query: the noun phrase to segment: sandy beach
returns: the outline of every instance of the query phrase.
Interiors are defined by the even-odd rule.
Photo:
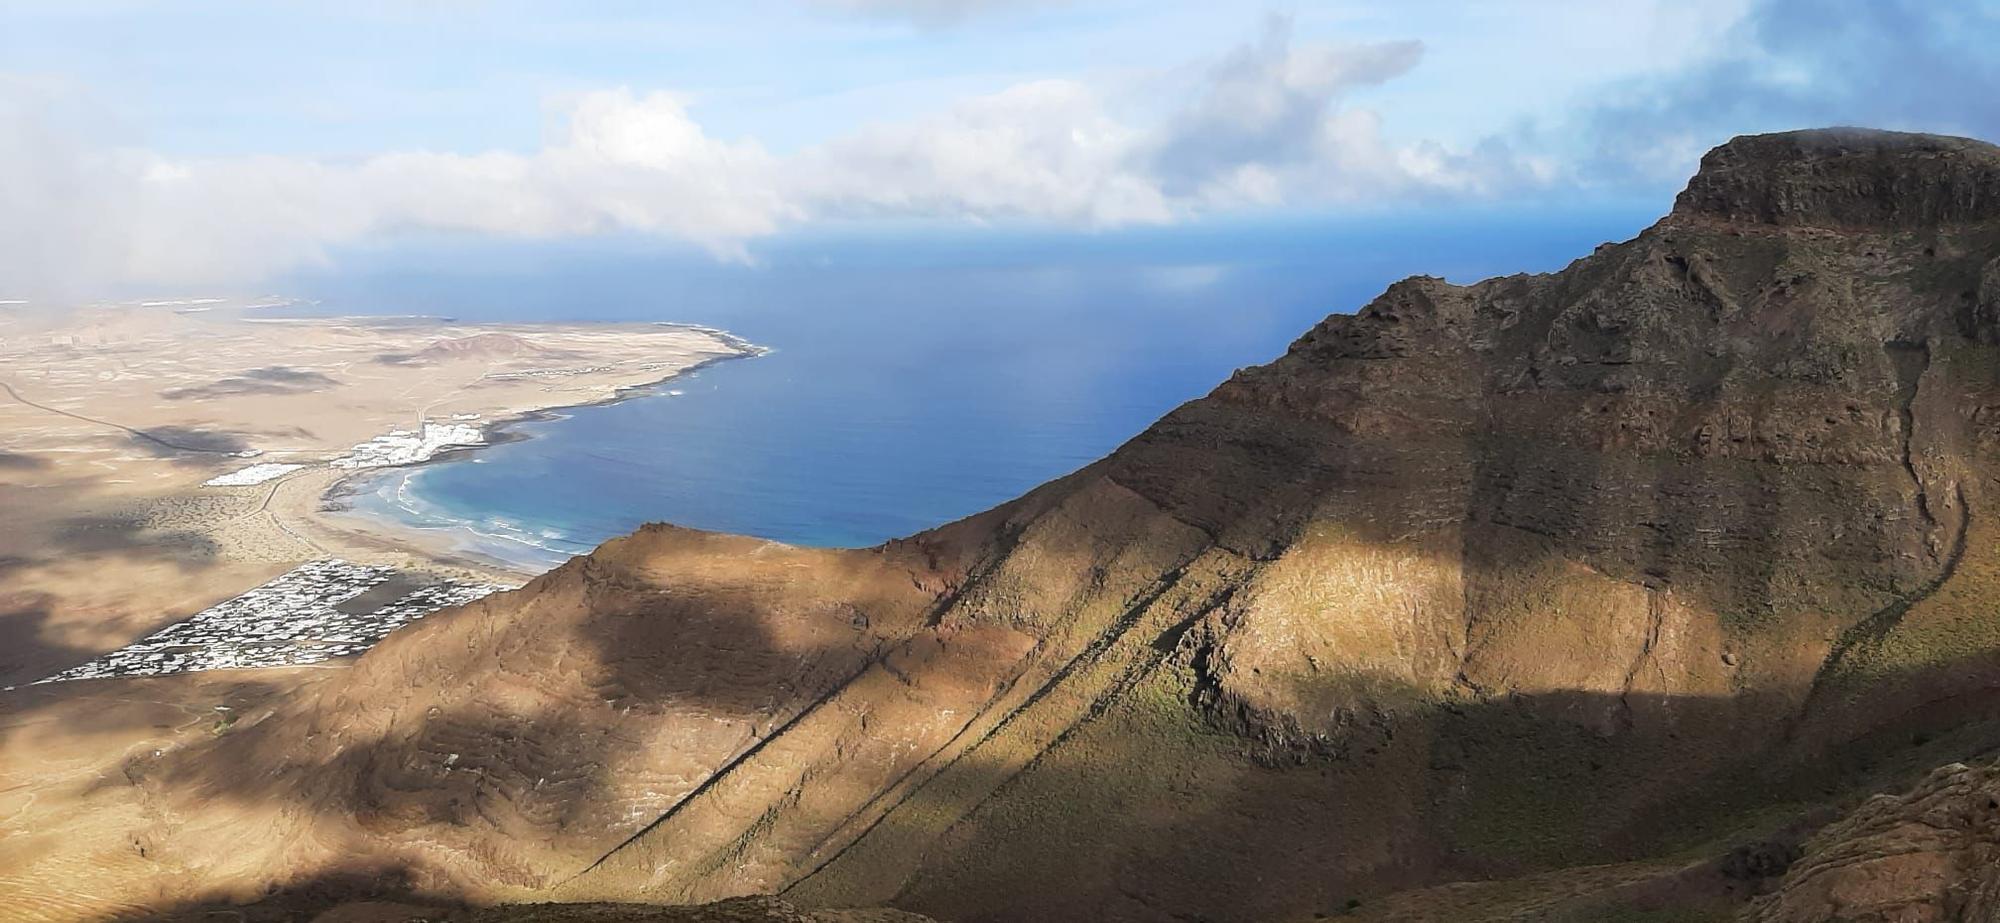
[[[518,586],[533,573],[455,552],[449,539],[372,517],[339,514],[342,484],[384,468],[424,464],[508,438],[507,425],[561,408],[617,400],[712,362],[757,355],[762,350],[722,331],[683,325],[466,325],[416,319],[277,319],[255,308],[214,301],[194,310],[172,303],[93,306],[60,313],[0,315],[0,508],[6,509],[0,552],[0,686],[30,682],[124,645],[310,561],[335,559],[460,581]]]
[[[388,631],[474,593],[520,585],[535,574],[457,553],[449,537],[342,510],[346,484],[397,468],[442,463],[478,447],[525,437],[508,427],[577,406],[621,400],[708,364],[758,355],[762,349],[720,330],[669,324],[468,325],[421,319],[280,319],[255,306],[210,299],[178,299],[43,312],[0,310],[0,891],[10,895],[10,919],[67,920],[124,915],[160,897],[154,844],[182,822],[158,813],[140,788],[118,783],[130,762],[217,734],[262,705],[306,695]],[[238,832],[264,829],[274,818],[248,805],[212,806]]]
[[[125,914],[158,896],[151,843],[178,823],[155,813],[139,788],[114,784],[130,761],[213,735],[259,705],[305,695],[385,633],[454,600],[527,581],[533,573],[455,554],[447,537],[340,511],[344,483],[397,467],[433,463],[517,436],[506,427],[565,407],[619,400],[710,363],[757,355],[762,350],[722,331],[679,325],[463,325],[411,319],[273,319],[254,307],[205,300],[95,306],[56,313],[0,312],[0,739],[0,891],[10,895],[10,918],[68,920]],[[239,831],[258,829],[272,819],[241,806],[216,806]],[[330,572],[347,582],[325,588],[299,576]],[[120,679],[40,682],[63,676],[116,676]]]

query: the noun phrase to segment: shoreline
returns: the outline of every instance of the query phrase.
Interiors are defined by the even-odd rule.
[[[529,564],[463,547],[440,534],[459,529],[481,539],[512,542],[516,540],[483,532],[470,520],[454,520],[451,525],[433,529],[419,526],[395,515],[357,509],[351,499],[366,492],[361,485],[369,480],[398,476],[407,479],[428,466],[473,458],[482,449],[533,439],[535,434],[519,430],[527,424],[559,422],[574,410],[612,405],[657,395],[661,387],[722,363],[761,357],[775,351],[719,328],[690,323],[656,322],[648,326],[697,331],[711,336],[736,352],[707,358],[650,381],[618,387],[602,397],[515,412],[480,424],[482,444],[448,447],[418,461],[398,465],[348,470],[317,491],[317,505],[300,516],[325,531],[405,544],[413,555],[453,568],[472,568],[531,580],[561,564]],[[279,477],[274,486],[317,471],[339,469],[309,469]],[[383,527],[378,530],[360,527],[355,520]],[[527,542],[517,542],[525,547],[540,547]]]
[[[130,645],[173,622],[216,606],[305,563],[329,558],[473,583],[521,584],[546,572],[565,554],[588,551],[581,543],[549,541],[546,551],[433,527],[457,519],[398,516],[401,510],[350,510],[365,476],[468,457],[471,450],[532,437],[525,424],[661,391],[692,371],[772,351],[719,328],[681,322],[462,324],[427,318],[272,316],[250,309],[183,313],[148,307],[96,304],[55,322],[19,329],[0,316],[0,414],[11,436],[0,458],[0,495],[6,498],[10,527],[0,538],[10,593],[35,601],[41,621],[19,620],[27,631],[0,670],[0,686],[39,678]],[[467,510],[470,529],[495,532],[474,502]],[[538,528],[521,534],[538,543]]]
[[[485,442],[479,445],[450,447],[418,462],[392,467],[415,469],[464,454],[468,455],[481,449],[529,439],[531,435],[516,432],[511,428],[522,424],[558,421],[566,411],[612,405],[648,396],[660,386],[722,363],[760,357],[773,352],[772,348],[759,345],[717,328],[691,324],[659,322],[656,326],[693,330],[711,335],[739,352],[732,355],[710,357],[677,370],[659,379],[615,388],[612,393],[600,398],[521,411],[481,424],[481,434]]]

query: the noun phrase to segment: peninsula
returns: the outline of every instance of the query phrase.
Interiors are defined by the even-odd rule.
[[[397,625],[432,610],[526,580],[497,562],[469,559],[420,534],[337,513],[340,484],[373,468],[416,464],[487,443],[508,422],[551,409],[610,400],[716,361],[759,354],[760,349],[721,331],[681,324],[461,324],[426,318],[276,317],[270,306],[201,299],[100,305],[52,312],[17,306],[0,311],[0,503],[8,512],[0,538],[0,687],[75,676],[305,663],[357,652]],[[324,639],[225,631],[213,647],[184,644],[210,618],[237,627],[238,599],[279,601],[303,624],[330,627]]]

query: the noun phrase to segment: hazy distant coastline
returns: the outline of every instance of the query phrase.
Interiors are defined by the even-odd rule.
[[[715,356],[678,369],[657,380],[621,387],[603,398],[528,410],[491,420],[482,426],[483,443],[451,448],[411,464],[359,471],[328,486],[322,495],[322,509],[333,515],[361,520],[376,528],[406,532],[413,543],[532,578],[595,546],[596,541],[575,541],[564,535],[529,535],[524,531],[494,531],[494,522],[451,513],[443,504],[425,503],[430,509],[418,509],[413,483],[427,469],[440,464],[480,462],[479,450],[535,438],[528,426],[561,423],[579,409],[609,405],[642,398],[671,396],[666,387],[722,362],[761,357],[773,350],[717,328],[697,324],[662,322],[655,326],[706,333],[737,349],[736,354]]]
[[[656,321],[644,327],[701,334],[720,342],[729,352],[693,360],[638,361],[633,368],[642,371],[664,371],[659,377],[611,386],[599,396],[532,407],[477,420],[479,441],[449,445],[407,461],[358,467],[328,481],[318,491],[311,511],[299,510],[316,523],[363,536],[375,543],[385,543],[447,567],[470,567],[531,579],[573,555],[483,531],[476,520],[444,515],[427,521],[399,503],[373,509],[355,507],[353,500],[364,493],[367,483],[394,481],[403,489],[425,470],[449,462],[469,462],[478,459],[480,450],[532,438],[525,425],[560,422],[578,409],[615,404],[655,394],[666,385],[718,363],[768,354],[770,349],[720,329],[698,324]],[[526,555],[504,553],[515,547],[539,547],[546,554]],[[581,329],[603,328],[616,325],[582,324]]]
[[[175,302],[90,305],[59,314],[0,315],[0,427],[10,529],[0,539],[12,589],[49,602],[48,644],[0,666],[0,685],[30,682],[105,654],[309,562],[339,560],[472,584],[518,583],[550,563],[478,555],[393,520],[339,515],[344,493],[382,471],[420,469],[478,448],[523,438],[514,428],[584,406],[629,399],[697,368],[768,351],[726,331],[690,324],[384,322],[370,317],[272,316],[266,305],[204,298],[201,311],[182,311]],[[133,615],[114,622],[92,616],[107,606]]]

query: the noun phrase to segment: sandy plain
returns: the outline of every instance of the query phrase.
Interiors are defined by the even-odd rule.
[[[668,325],[463,325],[428,319],[278,318],[259,308],[214,302],[106,305],[59,313],[0,312],[0,687],[27,682],[124,644],[309,560],[333,557],[468,580],[519,584],[527,575],[457,556],[424,536],[333,513],[330,491],[381,461],[419,462],[443,440],[469,441],[527,413],[613,399],[708,363],[757,353],[757,348],[718,330]],[[280,475],[240,487],[205,484],[253,466]]]
[[[161,814],[124,781],[127,766],[180,742],[217,733],[258,704],[301,694],[352,659],[302,666],[26,685],[127,644],[310,561],[336,558],[449,580],[518,584],[528,578],[426,543],[425,536],[338,512],[329,495],[382,460],[416,462],[440,448],[424,435],[491,437],[509,421],[547,409],[613,400],[703,365],[762,351],[719,330],[669,325],[467,325],[420,319],[278,319],[253,306],[210,302],[106,305],[48,315],[0,308],[0,688],[0,733],[0,917],[39,922],[141,917],[166,898],[147,831],[165,832],[189,819]],[[253,484],[213,487],[206,482],[260,465],[280,474]],[[219,810],[215,820],[249,835],[272,818]]]

